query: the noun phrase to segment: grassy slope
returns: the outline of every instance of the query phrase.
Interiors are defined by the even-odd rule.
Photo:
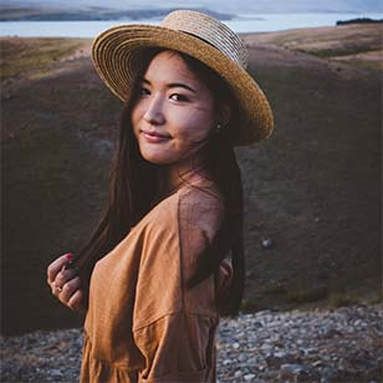
[[[267,44],[279,46],[293,51],[309,53],[320,57],[329,58],[333,60],[347,60],[354,64],[358,64],[368,68],[383,69],[383,63],[382,59],[383,49],[382,43],[383,29],[383,24],[352,24],[352,25],[332,27],[320,27],[308,29],[296,29],[280,32],[245,35],[245,40],[249,46],[256,44]]]
[[[40,52],[46,52],[52,45],[52,39],[26,40],[12,40],[19,46],[20,41],[25,43],[38,65],[28,67],[17,76],[4,79],[6,85],[3,90],[2,109],[2,155],[3,159],[2,180],[3,192],[2,196],[3,240],[3,312],[7,314],[3,322],[4,331],[12,331],[39,326],[54,327],[56,323],[70,325],[76,324],[76,317],[53,300],[45,283],[46,265],[58,255],[68,250],[76,251],[89,235],[100,214],[105,195],[108,164],[111,158],[112,138],[120,104],[95,82],[95,74],[90,69],[88,58],[62,62],[56,59],[56,53],[52,50],[50,60],[41,66]],[[74,46],[78,41],[64,40],[65,45]],[[37,72],[40,78],[32,80]],[[16,55],[9,60],[18,60]]]
[[[382,25],[352,25],[346,27],[305,29],[243,36],[250,50],[251,70],[266,91],[274,107],[276,119],[276,130],[271,140],[258,148],[243,151],[242,161],[248,172],[257,172],[247,192],[249,197],[248,229],[249,236],[248,249],[253,278],[249,278],[248,306],[257,308],[270,302],[290,303],[309,302],[325,298],[334,305],[358,299],[363,295],[376,299],[379,294],[380,276],[379,208],[380,204],[381,134],[381,97],[380,78],[382,65],[371,56],[360,56],[360,52],[382,52],[378,41],[383,32]],[[262,250],[257,239],[261,236],[271,236],[276,242],[276,247],[269,251]],[[339,60],[341,52],[347,52],[347,60]],[[315,54],[319,59],[306,53]]]
[[[287,303],[294,304],[326,297],[337,303],[366,292],[376,297],[379,281],[379,257],[380,149],[380,102],[379,71],[355,68],[273,46],[259,38],[274,38],[270,35],[246,36],[250,51],[250,69],[270,98],[276,118],[276,131],[270,140],[254,147],[236,150],[243,173],[246,202],[246,248],[248,272],[246,303],[248,308],[279,307]],[[2,118],[3,128],[2,155],[3,271],[3,293],[4,331],[9,332],[20,331],[30,328],[80,324],[77,318],[52,299],[45,284],[45,267],[53,258],[67,250],[77,250],[90,233],[100,212],[105,196],[108,169],[121,105],[103,86],[92,69],[88,57],[64,61],[52,39],[15,39],[2,41],[5,65],[13,61],[24,65],[23,70],[9,74],[3,79]],[[85,49],[89,40],[60,40],[60,51],[72,55],[75,49]],[[273,247],[266,251],[259,245],[262,237],[272,237]],[[12,43],[24,49],[12,49]],[[21,57],[29,57],[25,66]],[[300,35],[304,40],[310,30]]]
[[[5,59],[1,62],[1,70],[0,79],[4,81],[11,78],[23,76],[27,73],[31,77],[35,77],[37,73],[44,77],[46,70],[54,63],[72,54],[84,45],[84,42],[89,42],[85,39],[76,39],[54,38],[45,39],[43,38],[36,38],[24,39],[15,37],[13,38],[0,38],[1,49],[2,55]]]

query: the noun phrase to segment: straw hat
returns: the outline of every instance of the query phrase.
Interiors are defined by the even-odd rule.
[[[238,36],[224,24],[209,16],[199,12],[187,10],[178,10],[168,14],[159,26],[145,25],[121,25],[112,27],[100,33],[94,40],[92,46],[92,59],[97,73],[111,91],[123,101],[127,100],[137,69],[139,53],[145,47],[161,47],[185,53],[199,60],[218,73],[230,86],[239,103],[241,110],[241,125],[233,128],[240,130],[237,141],[234,145],[246,145],[264,139],[271,134],[273,127],[273,116],[268,100],[259,86],[246,70],[248,53],[246,48]]]

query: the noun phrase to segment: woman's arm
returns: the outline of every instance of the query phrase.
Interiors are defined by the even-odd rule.
[[[191,288],[185,283],[193,273],[201,256],[205,256],[205,249],[212,240],[222,218],[222,202],[214,196],[198,189],[188,189],[180,192],[177,207],[173,215],[170,208],[163,220],[156,220],[147,231],[150,235],[145,243],[145,251],[142,256],[137,286],[133,322],[133,338],[145,361],[145,367],[139,371],[139,383],[150,382],[211,382],[210,376],[214,371],[214,333],[219,320],[215,300],[215,280],[213,275]],[[220,271],[221,280],[224,286],[231,271],[224,262]]]

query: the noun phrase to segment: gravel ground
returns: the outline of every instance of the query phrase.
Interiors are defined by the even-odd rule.
[[[321,383],[344,382],[362,382],[377,383],[382,381],[383,349],[383,303],[368,306],[358,305],[329,310],[300,311],[296,310],[288,312],[264,311],[253,314],[244,314],[233,320],[222,319],[217,336],[218,359],[217,364],[218,382],[317,382]],[[1,337],[1,382],[77,382],[79,373],[82,343],[81,328],[56,331],[39,331],[16,337]]]

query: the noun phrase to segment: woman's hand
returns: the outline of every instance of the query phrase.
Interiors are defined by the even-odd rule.
[[[73,311],[84,311],[85,309],[83,305],[83,292],[81,288],[81,282],[80,277],[76,275],[76,271],[67,267],[73,259],[73,255],[70,253],[66,253],[55,260],[47,267],[47,282],[51,289],[53,294],[65,305]]]
[[[218,290],[221,292],[225,291],[226,288],[230,285],[233,275],[233,268],[230,260],[224,259],[221,263],[219,268],[218,279]]]

